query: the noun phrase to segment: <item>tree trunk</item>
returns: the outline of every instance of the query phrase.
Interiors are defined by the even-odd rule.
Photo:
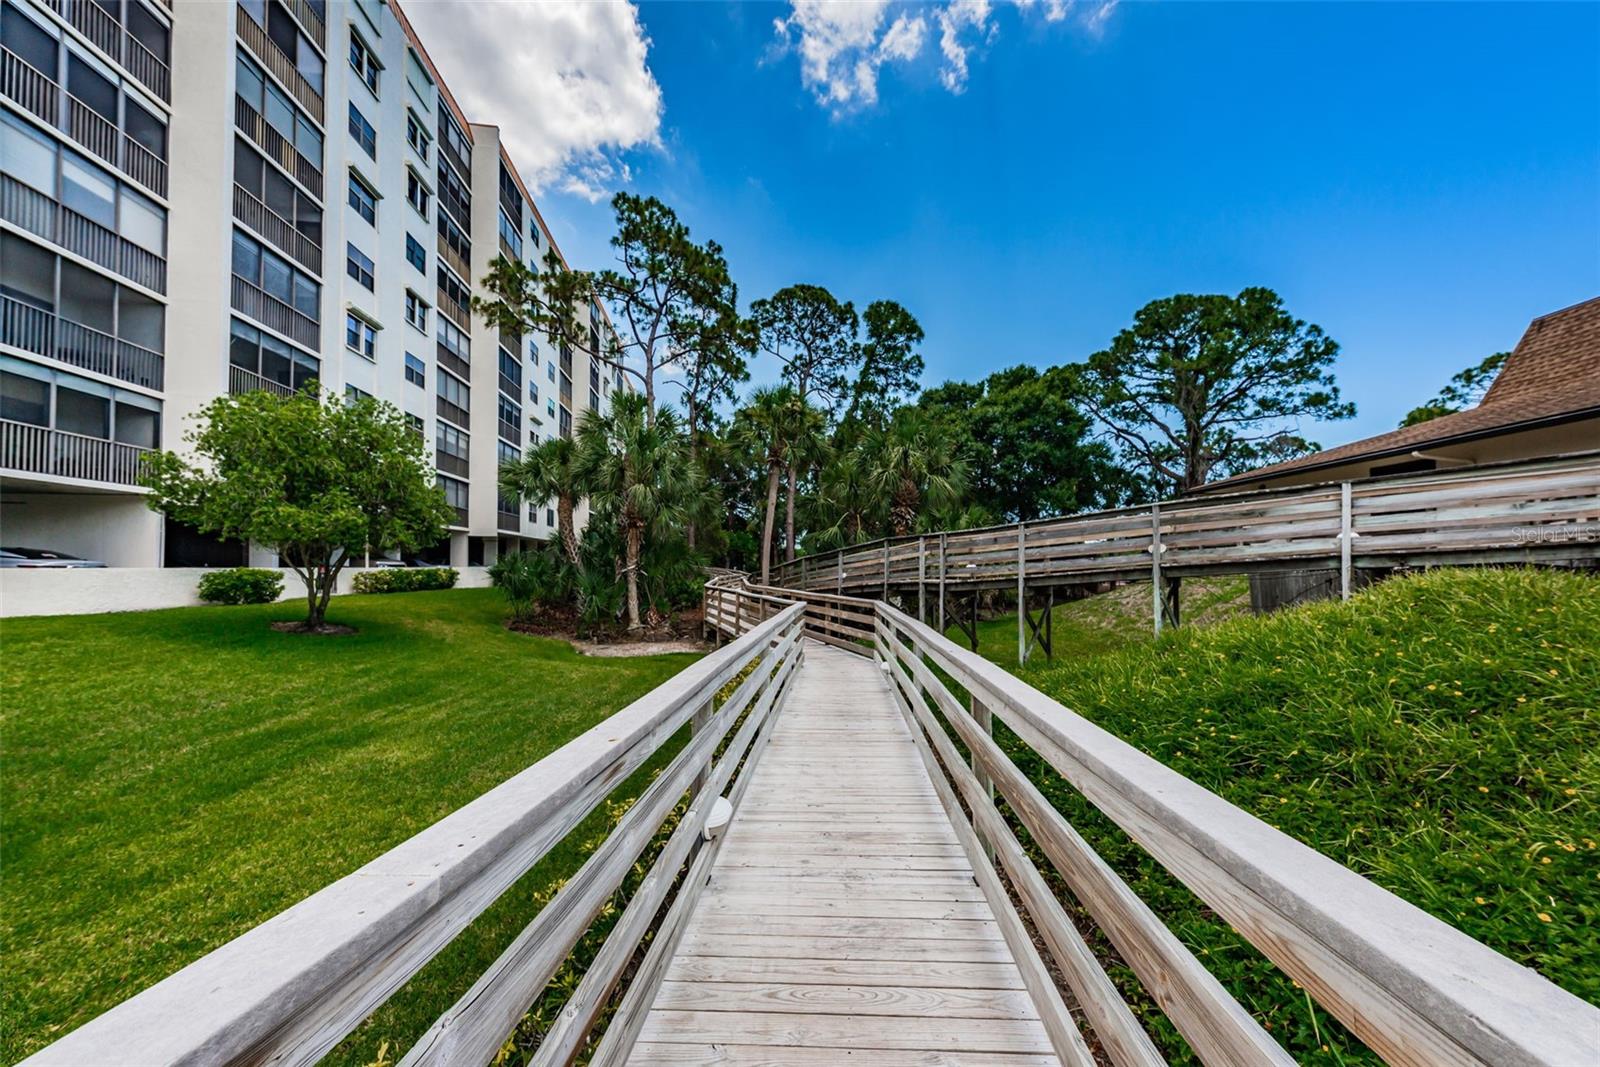
[[[761,568],[762,584],[767,585],[769,580],[772,544],[776,514],[776,506],[780,469],[778,464],[769,462],[768,473],[767,500],[763,530],[761,553]]]
[[[575,568],[580,567],[579,543],[575,532],[574,511],[574,503],[571,497],[563,495],[558,498],[558,520],[559,532],[565,552],[570,562]]]
[[[626,549],[627,571],[626,579],[628,626],[628,630],[637,630],[641,628],[638,591],[638,571],[641,552],[643,531],[641,526],[629,524],[626,535]]]
[[[787,489],[785,535],[785,561],[793,561],[795,557],[795,509],[797,478],[796,464],[792,459],[788,465],[787,478]]]

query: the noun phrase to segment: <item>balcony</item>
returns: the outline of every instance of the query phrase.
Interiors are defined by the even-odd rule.
[[[459,278],[468,279],[472,277],[470,267],[465,256],[448,242],[444,235],[440,234],[437,241],[437,247],[438,253],[441,258]]]
[[[104,8],[92,0],[46,0],[51,8],[112,60],[120,63],[130,74],[164,102],[171,102],[171,79],[168,65],[128,31]]]
[[[265,30],[255,22],[242,5],[236,8],[236,27],[238,36],[253,56],[274,75],[279,82],[290,90],[299,105],[321,126],[324,122],[324,104],[322,95],[316,91],[298,70],[293,59],[287,56],[269,39]]]
[[[282,334],[299,344],[315,352],[320,350],[320,326],[318,322],[305,315],[289,304],[268,293],[242,277],[235,274],[232,278],[231,303],[233,309]]]
[[[459,377],[464,381],[470,382],[470,364],[455,354],[443,343],[439,341],[436,353],[436,361],[443,367]]]
[[[455,526],[463,529],[468,526],[468,511],[466,507],[453,506],[453,510],[456,518]]]
[[[441,397],[436,397],[436,414],[463,429],[470,429],[470,416],[467,410]]]
[[[520,517],[515,509],[508,511],[502,507],[497,512],[498,530],[505,532],[520,533],[521,522]]]
[[[319,201],[323,199],[323,176],[319,164],[308,160],[295,149],[294,145],[269,125],[256,109],[241,97],[235,96],[235,119],[237,128],[270,158],[290,174]]]
[[[498,377],[498,385],[501,393],[514,400],[520,396],[520,383],[514,381],[501,371]],[[533,398],[537,401],[537,395]]]
[[[285,397],[291,397],[295,395],[292,387],[261,375],[253,371],[229,364],[229,394],[237,396],[257,391],[264,391]]]
[[[10,420],[0,420],[0,469],[64,478],[129,486],[136,485],[142,457],[151,450],[134,445],[47,428]]]
[[[287,5],[302,28],[317,46],[318,50],[327,53],[325,22],[321,13],[306,0],[287,0]]]
[[[502,440],[520,447],[522,443],[520,427],[516,424],[503,419],[497,419],[497,428],[499,436]]]
[[[464,478],[469,475],[469,462],[466,458],[453,455],[442,450],[436,450],[436,465],[438,470],[444,473]]]
[[[448,314],[449,318],[459,327],[464,330],[470,330],[472,321],[469,307],[464,303],[458,300],[440,286],[437,290],[437,308]]]
[[[166,161],[64,90],[53,80],[8,49],[0,49],[0,92],[27,111],[65,133],[83,149],[119,170],[158,196],[165,197],[168,190],[168,169]]]
[[[0,174],[0,219],[66,249],[153,291],[164,294],[166,290],[166,262],[164,258],[137,245],[7,174]]]
[[[296,260],[311,273],[320,275],[322,267],[322,252],[319,244],[313,241],[242,186],[235,184],[233,190],[233,210],[235,218],[258,235]]]
[[[33,354],[153,390],[163,389],[164,357],[159,353],[9,297],[0,296],[0,342]]]

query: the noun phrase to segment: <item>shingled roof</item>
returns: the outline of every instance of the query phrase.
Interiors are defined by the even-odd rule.
[[[1600,414],[1600,296],[1533,320],[1479,406],[1207,484],[1205,490],[1368,458],[1402,454],[1451,441],[1488,436],[1544,423]]]

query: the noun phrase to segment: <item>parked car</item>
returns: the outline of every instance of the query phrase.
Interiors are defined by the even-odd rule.
[[[54,550],[19,547],[0,547],[0,568],[42,568],[57,569],[106,568],[106,563],[85,559]]]

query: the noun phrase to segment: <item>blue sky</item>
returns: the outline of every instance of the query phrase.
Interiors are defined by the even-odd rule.
[[[1386,430],[1466,364],[1514,344],[1530,318],[1600,293],[1600,5],[1128,3],[1051,22],[1039,8],[997,7],[963,37],[968,75],[957,92],[944,85],[935,7],[890,7],[878,30],[900,15],[923,16],[928,32],[916,57],[875,66],[877,99],[828,104],[829,85],[805,76],[802,34],[791,21],[786,46],[773,23],[791,17],[787,5],[646,3],[637,9],[660,98],[658,143],[616,153],[616,184],[664,198],[703,236],[722,242],[746,301],[797,280],[822,284],[860,306],[879,297],[902,301],[926,327],[927,383],[976,377],[1017,362],[1046,365],[1080,359],[1105,344],[1145,301],[1180,291],[1215,292],[1266,284],[1343,345],[1336,375],[1359,418],[1310,431],[1325,445]],[[543,196],[547,215],[574,264],[597,267],[606,256],[607,205],[554,186]]]

